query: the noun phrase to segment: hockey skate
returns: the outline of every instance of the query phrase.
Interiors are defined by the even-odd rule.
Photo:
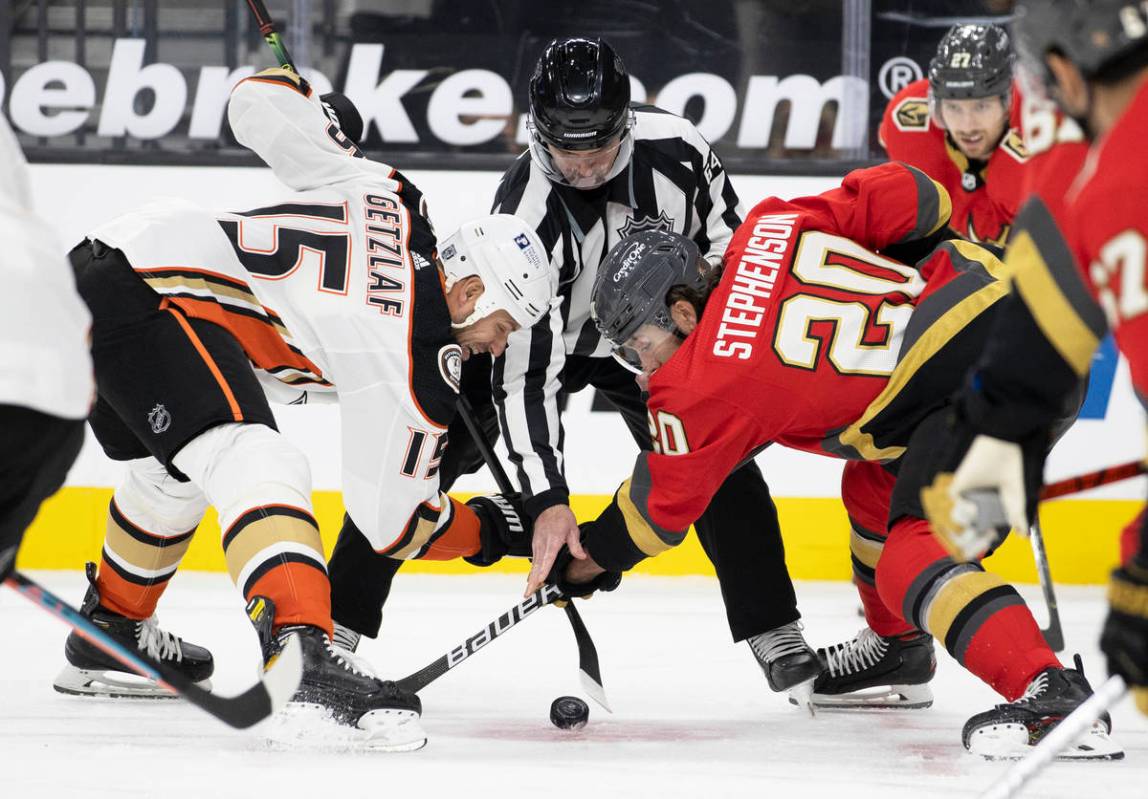
[[[352,629],[335,621],[333,641],[336,646],[348,652],[352,653],[356,652],[361,639],[361,634]]]
[[[816,654],[803,637],[801,622],[795,621],[781,627],[751,637],[747,641],[772,690],[776,692],[788,691],[791,702],[812,709],[810,702],[814,682],[821,672],[821,665]]]
[[[157,616],[141,621],[127,618],[102,607],[96,583],[96,566],[90,562],[85,565],[89,586],[80,610],[82,614],[126,647],[138,649],[153,658],[177,669],[202,688],[211,690],[210,678],[214,669],[213,657],[207,649],[185,641],[173,634],[159,628]],[[175,694],[149,679],[128,670],[118,661],[74,631],[66,639],[65,652],[67,664],[54,681],[53,686],[60,693],[117,698],[178,698]]]
[[[916,632],[901,636],[880,637],[867,626],[851,640],[816,651],[824,669],[813,685],[812,705],[817,708],[850,709],[916,709],[930,707],[934,697],[927,684],[934,676],[936,665],[932,637],[926,633]]]
[[[966,749],[988,759],[1018,759],[1030,752],[1051,729],[1092,695],[1092,690],[1083,673],[1081,660],[1077,654],[1074,669],[1049,668],[1039,673],[1030,683],[1021,698],[1014,702],[998,705],[969,719],[963,728],[962,737]],[[1069,747],[1057,755],[1060,760],[1100,759],[1105,760],[1123,759],[1124,750],[1110,739],[1111,719],[1107,711]]]
[[[336,646],[322,629],[305,625],[286,626],[273,631],[274,606],[270,599],[255,596],[248,605],[248,613],[260,636],[266,668],[270,666],[290,637],[298,636],[302,649],[303,676],[298,690],[269,736],[278,744],[306,742],[393,752],[412,751],[424,747],[427,739],[420,723],[421,703],[417,695],[399,689],[394,682],[380,680],[371,673],[364,660]],[[316,733],[314,720],[328,723],[338,729]]]

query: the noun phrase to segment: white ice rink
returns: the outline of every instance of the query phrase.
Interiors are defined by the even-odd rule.
[[[965,718],[994,704],[995,695],[940,651],[935,706],[925,711],[806,715],[769,691],[747,647],[731,645],[715,580],[634,577],[614,593],[580,605],[600,652],[604,681],[615,714],[592,707],[590,725],[579,734],[558,731],[547,721],[550,701],[561,694],[580,694],[574,644],[563,614],[547,608],[423,691],[424,724],[430,739],[425,750],[407,754],[358,754],[320,750],[274,751],[258,731],[234,732],[191,706],[178,702],[92,700],[58,695],[50,684],[61,662],[65,627],[11,591],[0,591],[0,627],[9,639],[0,673],[0,798],[36,797],[262,797],[271,799],[341,797],[420,799],[424,797],[787,797],[799,798],[975,797],[1006,768],[965,754],[959,739]],[[518,600],[519,577],[480,574],[473,576],[399,576],[379,640],[360,648],[390,678],[423,666]],[[255,636],[225,575],[187,573],[176,576],[159,611],[164,626],[215,651],[216,689],[229,694],[252,682],[259,662]],[[1117,763],[1058,763],[1030,785],[1024,796],[1119,799],[1148,796],[1148,722],[1127,701],[1113,712],[1115,733],[1128,755]],[[798,585],[808,640],[816,645],[850,637],[859,627],[853,588],[845,583]],[[1103,611],[1102,589],[1062,587],[1060,599],[1070,653],[1080,650],[1094,682],[1104,670],[1095,644]],[[83,592],[79,573],[32,574],[78,605]]]

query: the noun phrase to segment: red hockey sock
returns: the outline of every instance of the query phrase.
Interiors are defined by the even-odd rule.
[[[905,516],[893,526],[876,571],[878,593],[887,606],[899,609],[906,621],[932,634],[957,661],[1011,701],[1019,697],[1033,677],[1044,668],[1061,664],[1044,640],[1030,611],[1014,588],[976,564],[957,563],[949,557],[924,520]]]
[[[883,637],[891,637],[913,632],[915,628],[896,613],[888,608],[881,599],[875,586],[854,578],[854,582],[860,596],[867,624],[874,632]]]

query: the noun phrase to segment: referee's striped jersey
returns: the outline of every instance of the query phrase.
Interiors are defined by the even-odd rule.
[[[552,267],[558,271],[560,306],[530,328],[512,333],[506,353],[493,364],[493,391],[511,461],[516,465],[529,512],[535,516],[550,505],[568,502],[562,454],[563,435],[558,406],[561,373],[568,355],[610,357],[609,346],[601,340],[590,314],[591,291],[600,261],[620,239],[646,229],[668,230],[691,237],[710,263],[718,263],[743,214],[719,158],[690,121],[651,106],[635,104],[634,145],[630,166],[605,185],[593,190],[578,190],[551,182],[524,152],[503,176],[494,201],[494,212],[511,213],[531,223],[550,252]]]

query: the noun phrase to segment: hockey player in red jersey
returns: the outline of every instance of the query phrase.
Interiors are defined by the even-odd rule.
[[[997,25],[959,24],[947,31],[929,67],[928,78],[916,81],[900,91],[887,105],[879,130],[879,140],[890,158],[919,168],[947,188],[954,206],[950,226],[967,239],[1003,247],[1022,197],[1022,185],[1028,154],[1019,126],[1022,120],[1020,99],[1013,89],[1013,57],[1008,33]]]
[[[92,352],[99,398],[90,425],[108,456],[128,463],[111,503],[99,572],[91,565],[83,612],[126,644],[164,659],[198,681],[211,675],[211,654],[159,628],[152,614],[209,504],[218,512],[227,567],[258,630],[267,663],[293,634],[302,644],[305,671],[296,702],[319,706],[373,749],[408,750],[424,745],[419,698],[371,675],[333,646],[329,580],[311,500],[310,471],[304,455],[279,433],[268,402],[335,402],[340,406],[343,504],[374,547],[405,557],[453,558],[502,549],[515,517],[513,506],[497,497],[461,503],[439,492],[436,474],[455,407],[461,362],[472,353],[501,351],[511,331],[532,324],[548,310],[556,289],[541,243],[528,225],[506,215],[485,216],[437,243],[421,192],[392,167],[365,159],[354,142],[358,113],[338,95],[329,115],[308,84],[289,70],[275,68],[238,83],[229,101],[229,121],[237,140],[257,153],[296,194],[285,204],[217,214],[178,200],[159,201],[100,226],[71,253],[80,292],[93,314]],[[64,649],[69,664],[54,683],[62,692],[107,695],[155,694],[156,687],[126,680],[119,667],[74,634]]]
[[[1133,384],[1142,401],[1148,394],[1148,210],[1148,160],[1142,146],[1148,131],[1148,11],[1143,4],[1117,0],[1079,0],[1058,3],[1029,1],[1019,4],[1017,31],[1027,68],[1044,83],[1063,110],[1081,123],[1092,143],[1086,162],[1063,197],[1033,197],[1022,210],[1007,257],[1016,288],[999,313],[998,332],[957,400],[937,478],[927,495],[930,516],[946,544],[961,557],[971,557],[997,542],[1002,531],[994,522],[1001,517],[1022,532],[1035,513],[1043,463],[1042,442],[1057,402],[1086,373],[1096,347],[1109,329],[1129,363]],[[1148,714],[1148,530],[1142,513],[1110,581],[1110,612],[1100,641],[1111,673],[1121,675],[1133,687],[1139,707]],[[1018,702],[986,715],[986,726],[1025,720],[1032,709],[1055,702],[1065,687],[1051,680]]]
[[[755,207],[732,239],[719,279],[701,272],[687,241],[664,233],[643,233],[613,250],[594,289],[594,313],[603,333],[647,380],[655,452],[640,454],[632,474],[597,520],[585,525],[582,544],[591,561],[559,559],[553,576],[565,592],[576,593],[582,580],[593,590],[599,580],[677,545],[726,472],[772,443],[826,455],[882,463],[902,477],[886,482],[882,501],[888,517],[873,522],[878,534],[889,531],[875,569],[876,592],[890,614],[939,640],[956,660],[1011,701],[1020,697],[1037,674],[1052,670],[1083,682],[1077,671],[1063,669],[1016,590],[976,565],[953,561],[921,520],[916,463],[929,449],[916,444],[946,416],[948,398],[986,341],[995,307],[1006,294],[1007,285],[993,278],[1001,263],[988,251],[967,241],[947,238],[948,199],[945,190],[915,169],[894,163],[850,174],[838,190],[789,202],[771,198]],[[1088,748],[1075,749],[1076,756],[1119,756],[1119,750],[1100,729]]]

